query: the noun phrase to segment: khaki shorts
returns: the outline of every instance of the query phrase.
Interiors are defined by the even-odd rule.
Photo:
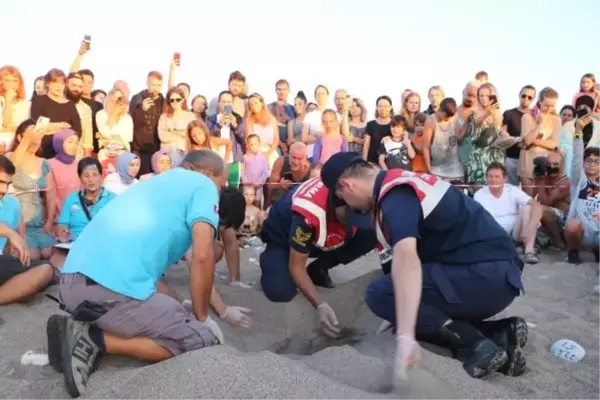
[[[123,338],[128,338],[140,336],[149,338],[165,348],[175,356],[182,353],[218,344],[218,340],[206,325],[185,309],[182,304],[170,297],[156,292],[143,302],[114,292],[88,279],[83,274],[62,274],[60,288],[60,296],[67,309],[71,312],[84,301],[102,304],[109,310],[92,324],[105,331]]]

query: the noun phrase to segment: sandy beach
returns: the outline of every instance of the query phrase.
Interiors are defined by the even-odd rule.
[[[265,299],[257,285],[259,279],[258,254],[255,249],[244,249],[242,256],[242,280],[253,285],[253,289],[231,287],[224,284],[225,266],[219,263],[217,280],[219,289],[228,303],[253,308],[253,329],[246,333],[234,332],[221,322],[227,344],[189,353],[155,365],[147,365],[133,360],[112,356],[104,358],[99,369],[89,380],[87,398],[503,398],[599,398],[599,298],[593,289],[598,283],[597,268],[590,253],[583,253],[586,264],[575,266],[565,263],[562,254],[544,254],[540,264],[526,267],[524,274],[526,294],[515,301],[503,316],[520,315],[530,323],[529,340],[525,348],[528,370],[524,376],[513,378],[495,374],[482,381],[467,377],[460,364],[439,349],[423,348],[421,366],[411,371],[409,386],[402,393],[390,392],[391,371],[395,342],[391,332],[374,335],[380,321],[363,304],[364,290],[370,281],[380,273],[377,260],[373,254],[331,271],[337,289],[321,291],[336,312],[347,333],[340,341],[325,340],[317,333],[314,312],[301,296],[288,304],[273,304]],[[21,356],[26,352],[46,353],[45,325],[48,315],[58,312],[57,305],[40,294],[27,304],[0,307],[0,385],[2,398],[68,398],[61,377],[50,366],[21,365]],[[579,343],[587,352],[580,363],[569,363],[552,355],[548,349],[557,339],[570,339]],[[167,272],[167,283],[184,297],[188,297],[186,265],[182,262]],[[51,286],[46,293],[56,293],[57,286]]]

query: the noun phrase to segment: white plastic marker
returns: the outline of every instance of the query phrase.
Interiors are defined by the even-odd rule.
[[[567,361],[572,363],[576,363],[580,361],[584,358],[585,354],[585,349],[578,344],[578,343],[568,339],[562,339],[553,343],[550,350],[552,354]]]
[[[21,364],[28,365],[44,366],[49,364],[49,360],[47,354],[40,353],[40,354],[32,352],[33,351],[28,351],[22,356],[21,360]]]

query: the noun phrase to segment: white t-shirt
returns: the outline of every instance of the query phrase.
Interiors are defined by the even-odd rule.
[[[520,207],[528,204],[531,199],[531,197],[517,187],[506,183],[500,198],[493,196],[487,185],[475,193],[474,200],[480,203],[508,233],[512,233],[518,219]]]
[[[117,172],[109,173],[104,180],[103,185],[106,189],[112,192],[116,195],[118,195],[122,193],[133,185],[138,183],[138,179],[135,179],[129,184],[124,183]]]
[[[316,136],[320,136],[324,130],[322,124],[322,111],[318,110],[310,111],[304,118],[303,123],[309,125],[309,133]],[[314,144],[307,144],[308,152],[308,156],[309,158],[313,156],[314,148]],[[338,122],[341,122],[341,115],[336,112]]]

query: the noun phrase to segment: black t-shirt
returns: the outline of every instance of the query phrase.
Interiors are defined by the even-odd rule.
[[[383,137],[391,135],[391,126],[389,123],[384,125],[379,124],[376,120],[372,120],[367,123],[364,134],[370,136],[370,144],[368,153],[367,157],[367,161],[372,162],[378,164],[378,151],[380,147],[381,141]]]
[[[93,139],[93,144],[94,152],[98,153],[99,149],[97,134],[98,130],[96,120],[96,115],[99,111],[103,109],[103,104],[91,99],[82,98],[83,101],[91,108],[92,112],[92,117]]]
[[[507,126],[507,131],[511,137],[521,137],[521,121],[524,114],[517,108],[513,108],[515,109],[506,110],[503,115],[503,120],[502,124]],[[506,157],[514,159],[518,159],[520,154],[520,147],[516,144],[506,150]]]

